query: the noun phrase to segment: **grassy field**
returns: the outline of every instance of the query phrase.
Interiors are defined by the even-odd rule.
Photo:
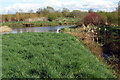
[[[56,34],[58,33],[36,33],[31,32],[27,33],[9,34],[4,34],[2,38],[3,42],[2,47],[3,45],[3,52],[2,54],[3,64],[2,68],[3,72],[3,78],[48,78],[114,78],[115,76],[114,74],[113,76],[112,70],[104,63],[100,61],[86,48],[84,46],[78,39],[71,35],[70,34],[62,33]]]

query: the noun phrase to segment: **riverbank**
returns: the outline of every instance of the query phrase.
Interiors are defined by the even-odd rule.
[[[23,27],[31,27],[42,26],[40,27],[49,26],[61,26],[68,25],[72,25],[72,26],[77,24],[77,20],[73,18],[67,18],[69,19],[65,18],[67,19],[63,19],[51,21],[30,21],[32,22],[25,21],[11,22],[5,22],[1,24],[4,26],[8,26],[12,28]]]
[[[109,65],[116,71],[116,75],[118,75],[119,77],[120,73],[119,71],[120,67],[119,63],[120,59],[119,57],[120,47],[119,48],[120,41],[120,35],[119,37],[120,32],[120,28],[118,27],[111,27],[113,26],[109,27],[111,26],[102,27],[104,26],[96,28],[96,26],[92,26],[88,28],[88,27],[83,28],[85,27],[71,28],[64,28],[60,31],[71,34],[75,36],[81,41],[82,41],[87,48],[95,55],[101,60],[106,62]]]

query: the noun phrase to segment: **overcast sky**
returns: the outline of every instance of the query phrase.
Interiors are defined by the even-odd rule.
[[[106,11],[110,12],[108,11],[114,11],[118,5],[119,0],[4,0],[0,1],[0,13],[14,13],[20,9],[21,9],[25,12],[26,12],[31,9],[33,10],[37,10],[39,8],[43,8],[47,6],[50,6],[55,8],[56,10],[64,8],[68,8],[70,10],[75,10],[73,9],[79,10],[86,11],[90,9],[99,10]]]

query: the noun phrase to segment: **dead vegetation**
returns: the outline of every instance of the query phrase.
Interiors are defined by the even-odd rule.
[[[9,32],[11,32],[13,30],[7,26],[0,26],[0,33]]]

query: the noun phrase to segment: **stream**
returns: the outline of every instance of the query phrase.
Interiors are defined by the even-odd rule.
[[[29,32],[54,32],[59,33],[60,28],[67,27],[76,27],[74,26],[55,26],[53,27],[48,26],[44,27],[24,27],[12,28],[12,31],[10,32],[6,32],[1,34],[12,33],[16,33]]]

